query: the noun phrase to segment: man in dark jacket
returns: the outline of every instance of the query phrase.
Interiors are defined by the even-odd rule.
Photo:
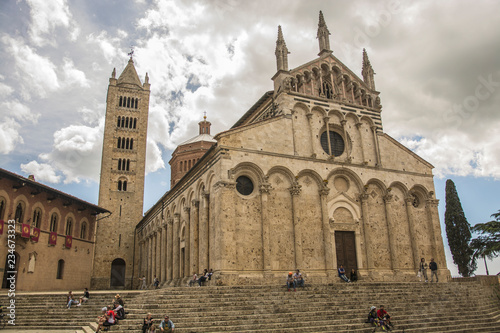
[[[431,282],[433,282],[433,279],[435,275],[436,277],[436,284],[438,281],[438,277],[437,272],[438,268],[436,263],[432,257],[431,260],[429,264],[429,267],[431,271]]]

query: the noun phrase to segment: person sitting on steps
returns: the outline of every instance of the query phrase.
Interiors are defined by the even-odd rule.
[[[304,287],[305,285],[305,283],[302,275],[299,270],[298,268],[293,275],[293,276],[295,283],[296,287]]]
[[[103,315],[99,317],[98,318],[98,326],[96,332],[97,333],[99,332],[103,326],[105,331],[109,330],[109,326],[116,324],[115,314],[114,311],[107,307],[103,307],[102,310]]]
[[[338,274],[340,278],[344,281],[349,283],[350,282],[351,282],[347,276],[346,277],[345,270],[342,264],[341,264],[339,268],[338,269]]]
[[[67,308],[70,309],[72,304],[79,304],[79,302],[75,300],[74,296],[72,292],[73,291],[69,291],[68,295],[67,296]]]
[[[198,283],[201,288],[202,283],[208,280],[208,271],[209,270],[205,269],[204,270],[203,276],[200,276],[199,280],[198,278]]]
[[[89,294],[88,288],[84,288],[84,293],[82,297],[80,297],[80,301],[78,305],[76,306],[80,306],[88,301],[89,297],[90,297]]]
[[[287,286],[289,292],[293,286],[294,291],[296,291],[296,283],[292,272],[289,272],[287,278]]]
[[[350,277],[351,282],[356,282],[358,279],[357,272],[354,268],[351,270]]]
[[[148,313],[146,319],[145,317],[143,321],[142,332],[145,333],[150,331],[153,326],[154,329],[154,320],[151,314],[152,313]]]
[[[196,283],[198,282],[198,280],[196,272],[193,272],[193,274],[192,279],[188,282],[188,286],[190,287]]]
[[[388,312],[385,310],[383,305],[380,305],[380,307],[378,311],[377,310],[377,315],[380,322],[381,326],[385,326],[387,329],[394,328],[390,320],[390,316]]]
[[[375,326],[374,331],[375,331],[377,327],[380,327],[379,321],[378,319],[377,310],[375,306],[371,306],[369,314],[368,313],[367,323],[369,323]]]

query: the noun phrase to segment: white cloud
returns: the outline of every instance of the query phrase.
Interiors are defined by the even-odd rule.
[[[64,57],[64,63],[62,67],[63,75],[65,79],[64,83],[69,86],[74,85],[78,85],[78,86],[87,88],[91,86],[88,81],[84,72],[75,68],[74,64],[72,60]]]
[[[161,150],[159,149],[158,144],[154,142],[148,138],[147,142],[146,155],[146,173],[154,172],[165,167],[165,164],[162,158]]]
[[[32,161],[26,164],[21,164],[21,170],[27,174],[34,175],[36,180],[39,181],[53,183],[60,183],[61,176],[56,175],[56,171],[51,165],[42,163],[41,165],[36,161]]]
[[[18,143],[23,145],[24,141],[20,133],[21,126],[28,123],[36,123],[40,115],[30,111],[29,107],[16,100],[8,100],[0,103],[0,154],[7,154],[13,151]]]
[[[53,32],[59,27],[65,28],[69,32],[71,40],[76,40],[80,31],[73,18],[70,12],[68,5],[65,0],[26,0],[30,8],[32,23],[29,30],[32,41],[38,46],[42,46],[46,44],[52,44],[54,47],[56,44]]]
[[[79,182],[83,179],[97,181],[99,177],[102,147],[102,132],[105,124],[102,121],[99,126],[93,127],[72,125],[62,129],[54,133],[54,145],[53,150],[49,153],[40,154],[39,158],[47,164],[52,165],[54,169],[64,174],[64,183]]]
[[[118,62],[120,57],[118,56],[122,50],[121,49],[121,41],[119,37],[109,37],[107,31],[101,31],[98,35],[90,34],[87,38],[87,42],[97,44],[101,50],[104,57],[109,64],[116,63]]]
[[[1,122],[0,123],[0,154],[7,154],[14,150],[17,143],[23,144],[23,140],[19,132],[20,124],[15,121],[13,118],[8,118]]]
[[[9,86],[5,84],[0,82],[0,98],[5,98],[11,94],[14,90]]]
[[[25,99],[30,99],[32,94],[41,97],[46,97],[49,92],[59,89],[60,86],[56,72],[56,67],[49,59],[38,54],[21,40],[5,35],[0,39],[7,47],[11,57],[15,60],[17,75],[21,83],[21,93]]]

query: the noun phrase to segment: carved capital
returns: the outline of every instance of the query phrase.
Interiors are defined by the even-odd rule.
[[[184,207],[184,211],[188,213],[190,212],[191,208],[192,207]]]
[[[312,113],[307,113],[306,116],[310,121],[313,115]]]
[[[322,187],[319,191],[320,196],[327,196],[329,194],[330,190],[330,188],[326,185]]]
[[[208,200],[210,196],[210,192],[206,191],[202,191],[202,196],[206,199]]]
[[[200,201],[197,199],[193,199],[191,202],[193,207],[198,208],[199,208]]]
[[[172,225],[174,221],[174,219],[172,218],[168,218],[167,221],[168,226],[172,226]]]
[[[330,117],[328,116],[324,116],[323,119],[326,125],[327,123],[328,125]]]
[[[378,127],[379,126],[373,125],[370,127],[373,132],[376,132]]]
[[[426,202],[426,206],[429,207],[433,208],[434,207],[438,207],[439,201],[438,199],[427,199]]]
[[[227,181],[223,180],[219,180],[221,181],[216,182],[214,186],[214,190],[217,190],[223,188],[231,190],[234,190],[236,187],[236,182]]]
[[[390,203],[392,201],[393,197],[393,195],[391,194],[387,194],[383,196],[383,199],[385,203]]]
[[[363,202],[367,202],[367,201],[369,197],[368,193],[365,192],[359,195],[359,199]]]
[[[267,183],[264,183],[259,186],[259,190],[261,194],[269,194],[272,189],[272,188],[271,184]]]
[[[174,213],[174,221],[176,222],[180,219],[180,215],[182,214],[179,213]]]
[[[342,126],[346,126],[344,125],[348,122],[345,120],[341,120],[340,122]]]
[[[289,189],[292,196],[296,196],[300,194],[302,185],[301,187],[296,181]]]

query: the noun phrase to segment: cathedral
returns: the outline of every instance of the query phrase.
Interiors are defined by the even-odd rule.
[[[212,268],[216,285],[261,284],[282,282],[285,273],[297,269],[304,271],[310,283],[326,283],[336,279],[338,266],[358,270],[361,281],[414,281],[420,258],[436,258],[440,279],[445,282],[450,276],[446,264],[432,173],[432,165],[384,133],[381,118],[382,105],[374,80],[374,72],[366,51],[362,52],[362,80],[335,57],[330,47],[330,34],[321,11],[317,33],[320,54],[312,60],[290,70],[288,63],[289,50],[279,26],[275,52],[277,71],[272,77],[274,89],[265,93],[232,127],[211,137],[207,117],[200,123],[199,135],[178,146],[171,159],[171,189],[142,216],[145,152],[149,91],[148,75],[142,85],[131,60],[117,80],[114,73],[109,84],[99,200],[99,205],[111,211],[112,215],[98,223],[92,288],[119,287],[136,288],[143,275],[150,284],[155,276],[165,285],[181,285],[193,274]]]
[[[88,287],[92,289],[137,288],[142,277],[150,284],[156,276],[164,286],[183,285],[192,274],[211,268],[214,273],[211,283],[219,285],[266,284],[284,283],[285,273],[298,269],[305,273],[308,283],[338,282],[337,269],[342,264],[348,272],[355,268],[361,281],[415,281],[420,258],[434,258],[438,265],[440,282],[450,278],[445,258],[432,172],[433,166],[384,132],[381,118],[382,104],[374,79],[374,72],[366,51],[362,51],[362,73],[360,78],[336,58],[330,46],[330,32],[320,11],[317,35],[320,53],[310,61],[291,69],[288,64],[289,52],[282,29],[278,27],[275,55],[276,71],[272,77],[273,89],[264,93],[231,128],[211,136],[211,124],[206,117],[199,123],[199,133],[176,148],[169,163],[171,168],[171,188],[143,216],[143,206],[150,85],[147,72],[141,82],[131,58],[119,77],[113,69],[108,88],[98,207],[23,177],[1,170],[0,219],[14,219],[17,236],[23,239],[16,254],[19,290],[74,289]],[[0,237],[6,237],[7,223],[0,220]],[[35,263],[43,263],[49,270],[35,269]],[[3,285],[7,285],[6,275],[10,267],[4,266]],[[6,247],[0,254],[4,258],[9,254]]]

